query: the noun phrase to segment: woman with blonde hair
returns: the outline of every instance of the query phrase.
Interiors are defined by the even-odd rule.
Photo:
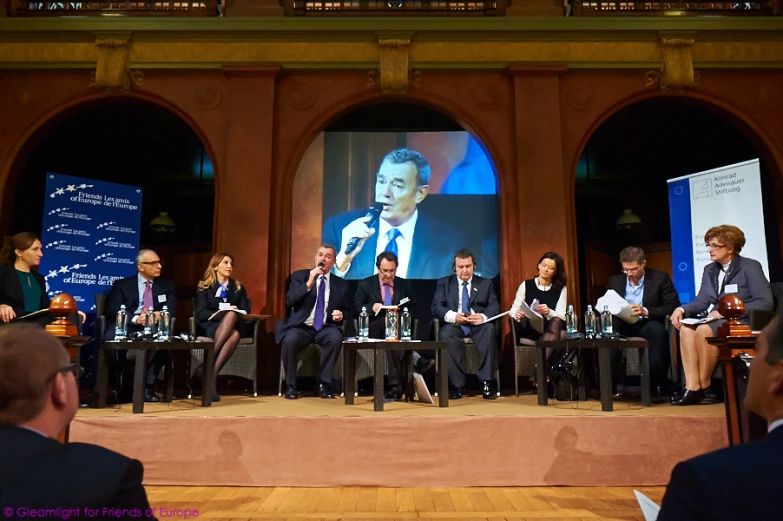
[[[700,403],[711,383],[711,378],[718,361],[718,349],[707,342],[707,338],[716,336],[717,328],[726,321],[717,309],[720,299],[726,294],[735,294],[744,302],[746,313],[741,320],[746,323],[748,315],[752,309],[771,310],[773,306],[773,295],[768,281],[759,262],[739,255],[745,243],[744,233],[737,226],[721,225],[709,229],[704,238],[712,262],[704,268],[701,286],[695,300],[676,309],[670,317],[671,322],[680,332],[681,354],[686,383],[682,396],[672,400],[674,405],[692,405]],[[684,317],[705,313],[713,320],[705,324],[688,325],[681,322]]]
[[[220,319],[209,320],[213,314],[223,309],[234,310],[239,310],[249,313],[250,307],[245,288],[237,281],[231,278],[234,262],[232,254],[220,252],[212,256],[203,278],[198,285],[195,308],[195,313],[199,335],[213,337],[215,348],[215,382],[220,371],[232,355],[244,332],[245,322],[239,319],[238,313],[231,312],[224,314]],[[219,401],[219,396],[213,388],[213,401]]]

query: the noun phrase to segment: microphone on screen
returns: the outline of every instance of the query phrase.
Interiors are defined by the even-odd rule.
[[[383,210],[384,204],[377,202],[368,208],[364,218],[372,218],[366,224],[368,228],[372,228],[374,226]],[[349,241],[344,254],[351,254],[359,245],[362,239],[358,237],[353,237]]]

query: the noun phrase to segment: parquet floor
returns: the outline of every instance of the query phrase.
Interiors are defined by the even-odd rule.
[[[546,520],[590,521],[603,520],[644,521],[631,487],[610,487],[404,488],[362,488],[215,487],[147,486],[147,495],[159,519],[184,519],[189,509],[191,519],[229,520],[233,521],[288,520],[370,520],[374,521],[417,520],[501,521]],[[637,489],[660,505],[665,487],[638,487]]]

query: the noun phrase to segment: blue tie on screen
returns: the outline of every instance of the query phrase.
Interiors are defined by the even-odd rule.
[[[391,293],[389,284],[385,283],[383,284],[384,288],[384,306],[388,306],[392,305],[392,295]]]
[[[313,326],[317,332],[323,328],[325,309],[325,277],[320,275],[320,280],[318,288],[317,299]]]
[[[389,241],[386,246],[384,251],[388,251],[398,255],[398,247],[396,242],[397,238],[401,236],[401,234],[397,228],[392,228],[387,234]]]
[[[468,283],[467,281],[463,281],[462,296],[462,308],[461,312],[466,316],[470,314],[469,300]],[[461,325],[461,329],[465,335],[468,335],[470,331],[470,327],[466,325]]]

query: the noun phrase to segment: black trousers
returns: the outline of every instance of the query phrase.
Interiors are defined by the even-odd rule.
[[[462,330],[460,325],[447,323],[440,325],[439,340],[447,342],[448,356],[448,366],[449,380],[453,386],[460,387],[465,386],[465,376],[459,367],[463,357],[465,348],[464,338],[471,338],[475,344],[479,355],[479,367],[475,375],[482,381],[488,381],[492,379],[492,359],[495,347],[495,329],[493,323],[486,323],[471,327],[467,335]]]
[[[342,347],[343,337],[342,329],[334,325],[326,325],[318,332],[312,327],[303,324],[287,331],[282,340],[282,359],[286,377],[286,384],[290,386],[296,386],[298,353],[314,342],[321,347],[319,370],[319,378],[322,383],[331,384],[333,369]]]
[[[641,319],[634,324],[629,324],[615,317],[612,322],[616,332],[627,337],[641,337],[648,341],[648,346],[651,376],[651,384],[653,391],[658,386],[664,384],[670,364],[671,359],[666,330],[664,324],[655,320]],[[612,366],[615,377],[619,374],[619,366],[622,356],[622,350],[618,348],[612,357]]]

